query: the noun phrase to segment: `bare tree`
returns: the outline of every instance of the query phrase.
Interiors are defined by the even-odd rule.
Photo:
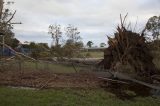
[[[79,33],[78,28],[73,26],[74,25],[69,24],[67,28],[66,26],[66,33],[67,37],[70,37],[68,38],[74,42],[72,43],[74,43],[81,39],[80,35],[79,37],[80,31]]]
[[[58,46],[59,44],[59,42],[62,36],[61,27],[61,26],[56,24],[54,25],[50,25],[49,28],[49,32],[47,33],[51,34],[52,38],[55,43],[55,46]]]

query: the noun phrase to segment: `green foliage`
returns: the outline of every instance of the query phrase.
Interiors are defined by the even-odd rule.
[[[35,42],[31,42],[29,45],[30,50],[31,49],[33,49],[37,48],[37,46]]]
[[[36,44],[35,42],[31,42],[29,45],[25,45],[27,46],[25,47],[30,49],[32,53],[31,52],[31,57],[35,58],[36,59],[40,58],[47,57],[51,56],[50,49],[46,43],[38,43]]]
[[[148,36],[151,37],[154,39],[158,39],[158,38],[160,35],[160,16],[154,16],[150,18],[147,23],[144,30],[146,35],[150,35]],[[151,36],[150,34],[151,32]]]
[[[83,46],[83,42],[81,42],[81,37],[79,36],[80,32],[79,32],[77,27],[73,27],[75,26],[69,24],[65,29],[65,33],[68,38],[66,41],[66,43],[62,46],[63,45],[59,44],[59,41],[62,37],[61,26],[56,24],[57,25],[50,25],[49,28],[49,34],[53,35],[52,36],[53,41],[55,41],[55,45],[51,47],[51,54],[56,57],[68,57],[70,58],[75,56],[76,53],[76,56],[79,51]]]
[[[79,51],[83,46],[83,42],[79,41],[80,42],[75,42],[71,39],[68,39],[65,44],[64,46],[59,45],[57,46],[53,46],[51,47],[51,51],[52,55],[56,57],[61,57],[59,58],[63,57],[67,57],[70,58],[75,57],[79,55],[80,57],[79,52]]]
[[[64,56],[69,58],[73,57],[76,49],[76,47],[72,40],[67,40],[66,44],[63,46]]]
[[[83,48],[84,45],[82,41],[78,41],[80,42],[75,42],[75,45],[77,49],[79,49]]]
[[[5,44],[6,44],[12,47],[13,48],[17,47],[19,43],[19,39],[18,41],[16,38],[15,39],[13,35],[4,35],[0,36],[0,42],[3,42],[3,38],[4,36],[4,40]]]
[[[92,41],[88,41],[87,44],[87,46],[91,48],[94,43]]]
[[[63,48],[59,45],[57,46],[52,46],[51,49],[51,54],[56,57],[63,57],[63,52],[64,54]]]
[[[38,43],[39,45],[46,49],[50,49],[47,43]]]
[[[9,46],[11,46],[13,48],[17,47],[19,43],[19,42],[20,41],[15,38],[13,38],[11,42],[13,43]]]
[[[80,50],[83,46],[83,42],[75,42],[71,39],[69,39],[69,41],[68,39],[66,43],[63,47],[64,57],[69,57],[67,58],[75,57],[77,55],[78,56],[79,55],[80,56],[79,52]]]
[[[40,51],[39,56],[44,58],[45,57],[50,57],[51,55],[51,53],[49,52],[43,51],[45,52],[41,52]]]

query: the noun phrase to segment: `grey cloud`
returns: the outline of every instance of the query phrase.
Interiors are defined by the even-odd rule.
[[[15,0],[15,3],[12,8],[16,9],[17,11],[14,21],[22,21],[23,25],[16,25],[15,27],[15,31],[18,38],[21,36],[18,36],[23,34],[23,37],[27,38],[25,39],[31,39],[36,40],[36,35],[38,40],[39,39],[40,39],[38,35],[41,35],[43,40],[43,36],[47,33],[48,29],[48,25],[56,23],[63,25],[61,26],[65,26],[68,24],[72,24],[78,27],[85,42],[90,39],[94,39],[96,43],[100,42],[104,40],[106,34],[111,34],[113,33],[116,26],[119,22],[119,14],[123,14],[124,16],[127,12],[129,13],[128,22],[131,21],[134,25],[138,16],[138,22],[137,29],[142,28],[148,19],[150,17],[154,15],[159,15],[160,13],[160,0],[118,0],[120,1],[114,0]],[[50,40],[45,40],[48,42]],[[50,37],[46,38],[50,39]],[[20,31],[21,29],[21,32],[17,32]],[[31,34],[26,34],[29,33]]]

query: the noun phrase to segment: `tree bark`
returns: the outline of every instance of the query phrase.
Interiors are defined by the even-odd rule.
[[[3,6],[3,2],[4,4],[3,0],[0,0],[0,20],[2,16]]]

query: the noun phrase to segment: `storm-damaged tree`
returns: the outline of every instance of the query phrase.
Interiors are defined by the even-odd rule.
[[[103,64],[104,68],[108,70],[120,72],[129,72],[136,74],[142,78],[142,77],[147,80],[149,80],[153,74],[159,73],[153,62],[153,57],[149,49],[148,44],[147,42],[146,44],[146,40],[143,33],[141,34],[128,30],[125,26],[125,20],[127,16],[127,14],[123,20],[120,14],[121,21],[121,23],[122,24],[118,25],[117,30],[114,34],[114,38],[108,37],[108,44],[109,46],[105,49],[104,54],[104,60],[99,64]],[[128,69],[126,68],[131,67]],[[126,69],[123,68],[125,67]]]
[[[0,0],[0,34],[1,32],[0,41],[2,43],[4,43],[14,48],[18,45],[19,41],[15,38],[14,39],[14,34],[12,30],[13,29],[13,25],[16,24],[22,24],[20,23],[13,23],[12,20],[14,17],[16,13],[16,11],[12,12],[10,9],[6,8],[3,7],[6,5],[10,5],[14,3],[15,2],[10,1],[5,3],[3,0]]]
[[[50,25],[49,28],[49,32],[47,33],[51,34],[51,36],[53,40],[53,42],[55,42],[54,46],[59,46],[60,39],[62,38],[61,26],[57,24],[53,24],[55,25]]]

